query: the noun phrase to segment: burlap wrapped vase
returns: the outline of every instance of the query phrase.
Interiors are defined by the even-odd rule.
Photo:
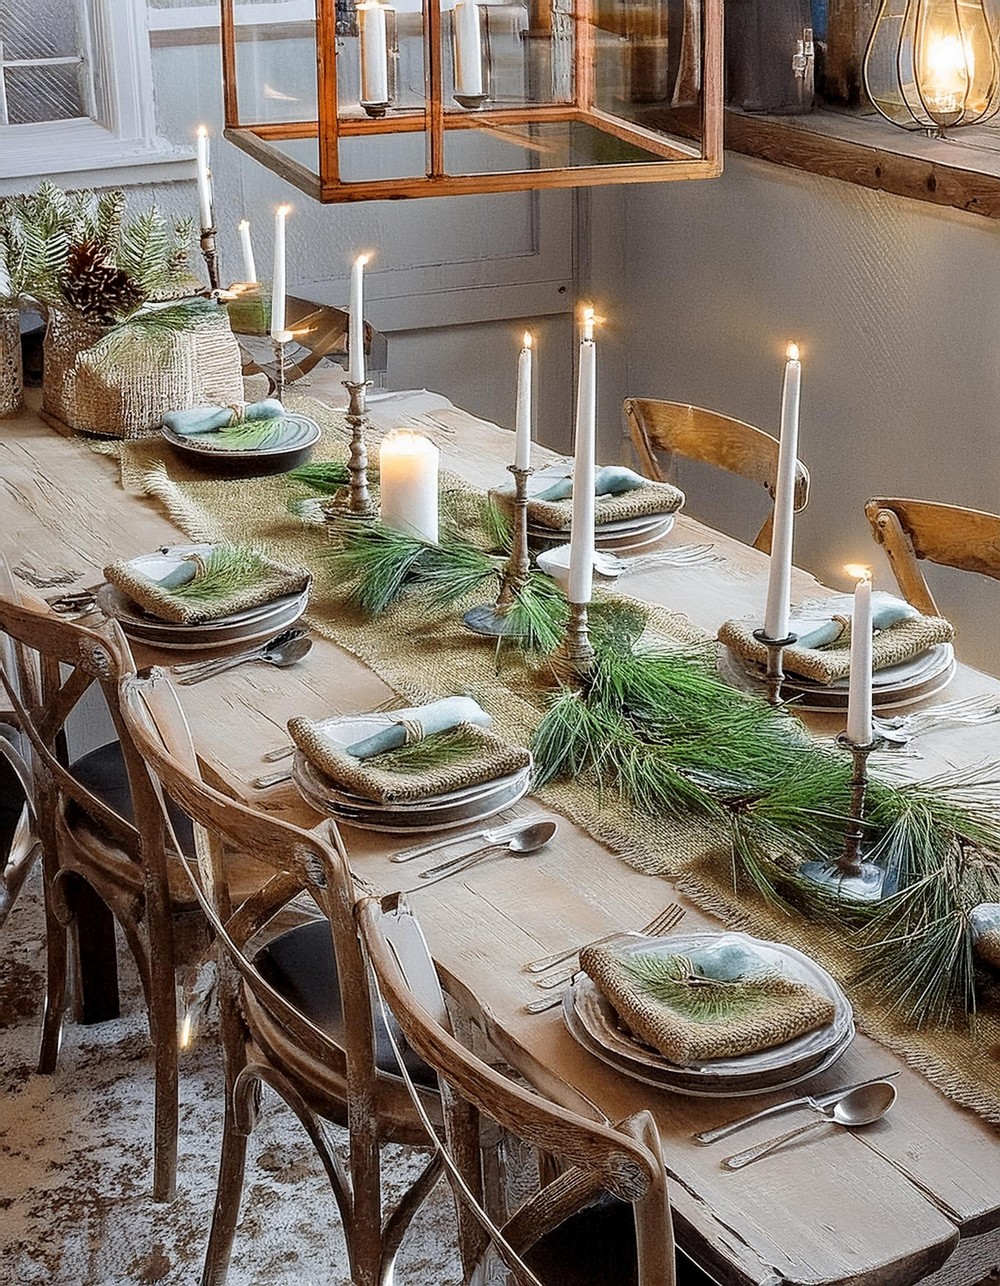
[[[20,335],[19,313],[16,306],[0,306],[0,418],[14,416],[21,406],[23,390],[23,378]]]
[[[199,313],[189,329],[144,335],[139,329],[110,354],[100,346],[106,329],[70,312],[52,308],[44,344],[43,415],[63,428],[125,439],[139,438],[157,430],[165,412],[207,403],[226,405],[243,401],[241,357],[224,308],[210,313]]]

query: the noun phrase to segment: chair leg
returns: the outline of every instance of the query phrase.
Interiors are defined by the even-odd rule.
[[[179,1116],[178,1093],[178,1055],[175,984],[173,970],[155,968],[152,977],[153,999],[150,1014],[155,1073],[155,1097],[153,1155],[153,1200],[157,1202],[171,1202],[176,1194]]]
[[[260,1083],[253,1069],[248,1067],[240,1073],[226,1099],[223,1136],[216,1198],[200,1286],[224,1286],[232,1252],[243,1189],[248,1141],[256,1116],[260,1098]]]
[[[41,1074],[52,1074],[56,1068],[61,1042],[66,1000],[69,963],[69,914],[58,879],[58,866],[50,856],[51,850],[43,846],[44,904],[46,928],[46,989],[42,1019],[38,1069]]]

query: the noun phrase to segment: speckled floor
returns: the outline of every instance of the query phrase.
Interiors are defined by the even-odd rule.
[[[0,1278],[17,1286],[193,1286],[198,1281],[213,1200],[221,1125],[221,1063],[209,1034],[198,1040],[182,1059],[179,1194],[170,1205],[155,1205],[149,1197],[152,1069],[144,1016],[134,977],[126,979],[120,1020],[86,1028],[67,1023],[57,1074],[47,1078],[34,1072],[44,969],[40,897],[37,875],[22,895],[0,936]],[[349,1282],[338,1214],[317,1157],[293,1115],[267,1091],[262,1119],[250,1145],[246,1186],[228,1286],[345,1286]],[[450,1192],[440,1183],[410,1230],[397,1263],[396,1286],[451,1286],[460,1281]],[[385,1152],[389,1193],[415,1173],[423,1154],[393,1147]]]

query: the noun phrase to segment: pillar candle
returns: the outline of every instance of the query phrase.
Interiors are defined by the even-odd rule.
[[[196,163],[200,226],[204,230],[214,227],[214,221],[209,159],[209,145],[208,132],[205,126],[198,126],[196,133]]]
[[[572,603],[587,604],[592,597],[595,510],[596,374],[596,348],[594,340],[594,308],[584,310],[583,333],[580,346],[577,391],[569,588],[567,596]]]
[[[871,573],[868,568],[850,566],[846,570],[853,575],[862,575],[855,588],[851,627],[851,648],[849,690],[846,733],[848,740],[857,745],[868,745],[872,739],[872,651],[873,641],[872,618],[872,586]]]
[[[438,449],[429,439],[410,430],[396,430],[383,439],[380,449],[380,517],[384,525],[429,542],[438,542]]]
[[[532,335],[525,331],[523,338],[523,346],[520,352],[518,362],[515,425],[515,442],[514,463],[515,469],[526,470],[530,467],[532,401]]]
[[[256,267],[250,232],[249,220],[243,219],[238,224],[244,267],[244,281],[250,283],[257,283]]]
[[[363,312],[363,272],[369,256],[361,255],[355,261],[352,267],[350,293],[350,313],[348,355],[349,359],[348,379],[353,383],[363,384],[365,379],[364,321]]]
[[[275,216],[274,248],[272,278],[271,303],[271,319],[270,330],[272,338],[277,339],[285,333],[286,293],[286,219],[291,207],[287,205],[282,205],[277,208]]]
[[[483,95],[483,69],[479,5],[473,0],[459,0],[453,10],[455,77],[455,94],[465,97],[477,97]]]
[[[764,624],[765,635],[773,639],[782,639],[788,636],[789,624],[794,518],[794,499],[799,421],[801,369],[798,346],[791,343],[788,347],[782,394],[780,438],[771,549]]]
[[[388,53],[386,7],[375,0],[373,3],[358,4],[357,9],[359,26],[360,102],[365,103],[385,103],[389,101],[388,78]]]

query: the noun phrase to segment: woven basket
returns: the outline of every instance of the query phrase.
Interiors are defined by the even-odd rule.
[[[73,430],[125,439],[141,438],[157,430],[165,412],[205,404],[227,404],[243,401],[243,386],[240,353],[223,308],[215,314],[200,319],[188,330],[135,342],[127,356],[114,361],[92,357],[90,351],[104,333],[104,329],[73,314],[52,309],[44,343],[43,414]]]
[[[17,307],[0,307],[0,418],[10,417],[16,414],[21,406],[23,389],[23,378],[20,335],[19,313]]]

